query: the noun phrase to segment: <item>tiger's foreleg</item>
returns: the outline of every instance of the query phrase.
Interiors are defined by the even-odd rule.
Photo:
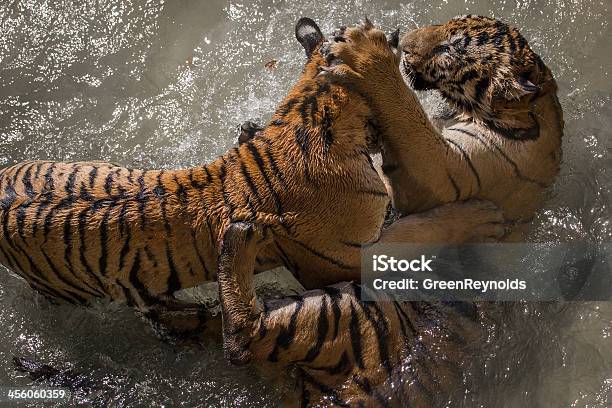
[[[219,297],[222,311],[224,351],[227,358],[234,363],[243,363],[249,360],[248,342],[250,342],[249,335],[249,329],[262,309],[256,298],[254,282],[254,273],[257,255],[259,250],[267,240],[265,233],[260,227],[254,224],[243,222],[234,222],[229,225],[224,233],[220,249],[218,268]]]
[[[378,242],[384,243],[443,244],[457,244],[495,241],[501,238],[505,233],[503,213],[492,203],[487,200],[471,200],[451,203],[420,213],[413,214],[400,218],[384,229]]]
[[[326,361],[330,358],[326,348],[331,347],[344,347],[349,343],[345,335],[349,324],[344,321],[342,332],[339,325],[330,331],[328,315],[339,308],[341,302],[349,302],[354,296],[357,285],[346,283],[320,290],[306,292],[308,296],[292,296],[264,303],[257,298],[254,286],[254,271],[255,259],[260,248],[267,243],[269,239],[261,229],[251,223],[237,222],[231,224],[225,231],[221,245],[218,269],[219,296],[221,303],[223,322],[223,338],[225,357],[235,364],[245,364],[251,361],[282,363],[290,363],[301,361],[313,362],[319,358]],[[343,298],[342,293],[345,289],[352,293],[350,298]]]
[[[382,136],[383,171],[389,182],[394,205],[400,212],[409,213],[424,211],[445,203],[467,198],[461,194],[457,185],[458,180],[468,180],[470,185],[461,185],[465,191],[478,191],[480,181],[471,174],[472,169],[459,150],[452,148],[432,123],[414,92],[406,86],[401,74],[397,57],[391,50],[383,32],[366,25],[346,29],[339,34],[345,41],[333,41],[322,49],[331,65],[326,71],[340,81],[355,88],[366,97],[377,118]]]

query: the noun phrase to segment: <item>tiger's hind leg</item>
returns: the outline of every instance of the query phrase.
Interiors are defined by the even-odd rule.
[[[163,339],[172,342],[182,342],[196,340],[208,334],[215,334],[220,332],[221,320],[220,314],[214,312],[212,307],[208,305],[199,303],[182,301],[171,295],[156,296],[156,302],[146,307],[142,312],[144,316],[152,325],[157,334]]]

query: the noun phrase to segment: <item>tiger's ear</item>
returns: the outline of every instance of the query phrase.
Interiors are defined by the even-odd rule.
[[[538,94],[540,90],[540,86],[534,84],[531,80],[526,77],[524,73],[520,74],[514,74],[510,73],[504,78],[498,81],[492,93],[492,103],[505,103],[509,101],[518,100],[527,95],[531,95]]]
[[[394,52],[398,49],[399,43],[399,37],[400,29],[398,28],[390,34],[388,38],[388,43],[390,47]]]
[[[324,37],[321,31],[317,25],[312,19],[303,17],[297,23],[295,29],[295,34],[297,39],[305,50],[307,57],[310,57],[319,44],[320,44],[324,41]]]

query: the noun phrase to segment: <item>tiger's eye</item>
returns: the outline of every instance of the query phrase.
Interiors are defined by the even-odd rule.
[[[436,46],[432,49],[432,54],[436,55],[440,55],[446,53],[450,50],[449,46],[445,44],[441,44]]]

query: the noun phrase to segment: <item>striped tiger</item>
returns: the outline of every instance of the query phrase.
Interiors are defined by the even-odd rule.
[[[520,240],[528,229],[529,223],[547,198],[545,194],[559,172],[564,121],[557,95],[557,86],[550,70],[538,55],[534,53],[518,30],[496,19],[468,15],[455,18],[445,24],[429,26],[409,32],[398,42],[398,35],[391,45],[397,49],[396,53],[388,46],[386,36],[367,22],[359,27],[338,30],[335,37],[322,48],[330,64],[326,71],[366,96],[377,117],[382,139],[383,173],[387,176],[395,206],[402,212],[408,214],[429,209],[444,203],[471,198],[489,199],[503,210],[505,221],[514,227],[505,240]],[[437,89],[448,103],[454,114],[446,118],[434,118],[438,128],[428,117],[413,91],[405,85],[404,80],[417,90]]]
[[[359,278],[360,244],[379,240],[389,199],[385,186],[372,164],[369,153],[377,149],[378,141],[372,125],[374,118],[364,98],[318,74],[326,60],[316,51],[324,39],[313,20],[301,19],[295,32],[309,59],[302,74],[260,135],[239,145],[209,164],[181,170],[141,170],[94,162],[64,162],[41,161],[26,162],[0,169],[0,262],[26,279],[31,286],[51,299],[86,304],[96,297],[127,302],[148,316],[177,328],[198,328],[202,312],[198,305],[180,303],[171,295],[178,290],[216,279],[220,238],[231,223],[248,221],[266,226],[273,237],[255,259],[257,272],[284,264],[307,289]],[[462,242],[476,237],[499,236],[500,211],[485,202],[472,202],[449,206],[430,213],[406,218],[394,228],[394,240],[399,236],[407,241]]]
[[[377,302],[361,302],[362,287],[354,282],[345,282],[275,300],[261,300],[255,295],[252,269],[257,252],[268,238],[265,229],[249,223],[234,223],[226,232],[222,242],[224,254],[221,258],[218,278],[223,320],[224,354],[234,364],[253,363],[273,380],[278,380],[273,373],[283,373],[282,368],[294,367],[297,375],[298,393],[301,406],[349,406],[418,407],[447,406],[450,396],[462,386],[463,374],[461,367],[485,338],[481,317],[481,311],[477,305],[453,303],[400,302],[379,293],[368,294]],[[295,406],[295,395],[289,395],[287,403]],[[461,391],[456,397],[464,396]]]
[[[438,88],[460,114],[441,130],[434,127],[411,90],[404,85],[398,60],[384,34],[367,22],[356,28],[342,28],[321,50],[330,65],[323,70],[336,81],[366,96],[377,116],[382,139],[383,171],[389,177],[392,197],[399,210],[409,213],[469,197],[487,198],[501,206],[506,218],[517,223],[528,222],[542,202],[544,192],[558,172],[563,121],[551,72],[516,30],[494,19],[468,16],[408,33],[400,42],[402,72],[416,89]],[[359,286],[354,283],[343,283],[283,299],[262,302],[253,291],[253,269],[259,248],[270,239],[267,227],[251,223],[232,224],[223,237],[218,280],[222,311],[225,356],[236,365],[252,361],[260,365],[296,365],[302,381],[302,404],[306,406],[447,406],[449,395],[462,379],[460,368],[465,359],[466,345],[479,343],[478,322],[463,315],[451,305],[393,301],[380,295],[382,302],[361,302]]]

